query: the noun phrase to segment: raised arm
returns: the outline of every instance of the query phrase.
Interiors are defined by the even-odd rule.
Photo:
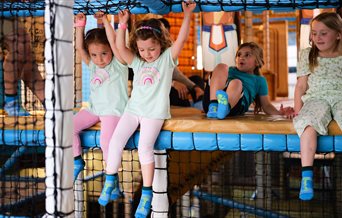
[[[83,62],[84,61],[89,66],[90,58],[88,51],[85,49],[84,42],[84,33],[86,22],[86,16],[82,13],[75,15],[74,21],[75,21],[74,25],[76,29],[76,49],[80,54]]]
[[[184,44],[187,40],[189,33],[191,17],[192,12],[195,8],[196,7],[196,3],[192,1],[188,1],[186,2],[182,2],[182,6],[184,14],[183,22],[176,40],[173,44],[171,48],[171,51],[172,57],[175,61],[177,59],[184,45]]]
[[[119,12],[119,27],[117,33],[116,42],[116,46],[119,51],[122,58],[127,64],[131,64],[133,60],[134,56],[134,55],[129,48],[127,48],[126,44],[126,40],[125,40],[127,25],[129,18],[129,12],[128,10],[124,10],[124,11]]]
[[[122,59],[118,50],[115,43],[116,39],[116,34],[113,27],[112,26],[109,22],[106,15],[103,12],[99,11],[94,15],[96,19],[101,20],[101,24],[102,23],[104,28],[105,28],[107,38],[111,47],[113,53],[116,59],[117,58],[122,64],[126,64],[126,62]]]

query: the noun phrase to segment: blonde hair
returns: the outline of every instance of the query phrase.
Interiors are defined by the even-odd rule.
[[[137,45],[137,40],[146,40],[151,38],[159,42],[161,46],[161,53],[163,53],[167,48],[171,47],[172,43],[169,32],[164,26],[160,20],[154,18],[146,20],[138,21],[133,29],[130,34],[129,45],[129,46],[133,53],[134,53],[140,58],[141,58]]]
[[[340,38],[336,40],[334,51],[338,51],[338,52],[341,56],[342,52],[342,39],[341,41],[342,33],[342,20],[340,16],[337,13],[333,12],[325,12],[318,15],[314,18],[311,20],[310,27],[312,30],[312,24],[314,21],[321,22],[325,25],[330,29],[335,31],[340,34]],[[313,72],[314,68],[317,67],[318,63],[317,59],[319,51],[319,50],[312,40],[310,35],[310,40],[312,44],[311,51],[310,49],[309,56],[309,68],[311,72]],[[311,36],[311,31],[310,34]]]

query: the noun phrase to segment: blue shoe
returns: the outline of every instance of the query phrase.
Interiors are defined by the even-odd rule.
[[[229,114],[230,110],[228,100],[228,96],[226,92],[222,90],[217,90],[216,92],[216,96],[218,101],[217,116],[218,119],[223,119]]]
[[[84,160],[81,158],[79,159],[74,160],[74,180],[75,182],[80,172],[84,170],[85,164]]]
[[[135,218],[146,218],[150,212],[151,205],[152,201],[152,190],[144,190],[143,188],[142,193],[142,195],[140,201],[140,202],[137,209],[135,214]]]
[[[301,182],[301,186],[300,191],[299,198],[304,201],[308,201],[312,199],[314,197],[313,182],[313,178],[311,177],[303,177]]]
[[[4,106],[4,109],[8,115],[9,116],[30,116],[30,113],[23,109],[18,100],[14,100],[10,101],[7,101]]]
[[[210,103],[209,108],[207,113],[207,117],[210,118],[217,118],[217,110],[218,104],[216,103]]]

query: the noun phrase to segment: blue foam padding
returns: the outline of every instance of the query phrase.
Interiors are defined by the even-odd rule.
[[[322,136],[318,137],[318,142],[317,140],[318,145],[317,150],[321,151],[322,152],[332,152],[334,148],[334,137],[332,136]]]
[[[299,152],[300,150],[300,140],[298,136],[299,135],[287,135],[287,150],[290,151],[295,152]]]
[[[264,146],[264,150],[267,151],[286,151],[286,144],[287,140],[286,135],[280,134],[265,134],[264,137],[264,142],[263,140]]]
[[[261,151],[263,148],[263,136],[260,134],[241,134],[241,150],[244,151]]]
[[[342,136],[335,136],[334,139],[334,150],[337,152],[342,152]]]
[[[193,139],[192,137],[193,133],[187,132],[175,132],[173,133],[172,142],[172,146],[173,150],[194,150],[194,144]]]
[[[238,134],[218,133],[220,134],[217,134],[217,138],[219,150],[228,151],[237,151],[241,149],[240,144],[240,135]]]
[[[209,151],[218,150],[216,135],[218,134],[212,133],[193,133],[194,145],[195,149],[198,150],[205,151]]]

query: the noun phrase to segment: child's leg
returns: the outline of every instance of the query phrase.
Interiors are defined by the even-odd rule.
[[[138,148],[139,158],[141,165],[142,174],[143,180],[143,187],[141,199],[134,217],[145,217],[149,214],[152,200],[152,185],[154,174],[154,145],[157,138],[160,132],[162,126],[165,120],[157,120],[153,119],[141,118],[139,145]]]
[[[98,122],[99,120],[98,116],[95,115],[86,110],[80,110],[73,118],[74,127],[73,138],[73,145],[74,165],[74,181],[77,179],[78,175],[84,168],[85,164],[81,156],[82,154],[82,149],[80,141],[79,133],[83,130],[92,126]]]
[[[110,140],[118,123],[120,119],[120,117],[116,116],[100,116],[101,125],[100,142],[101,147],[104,161],[107,162],[108,151]]]
[[[314,195],[313,182],[313,168],[314,156],[316,152],[317,142],[317,132],[310,126],[308,126],[304,131],[300,138],[300,143],[302,170],[302,176],[301,187],[299,197],[302,200],[310,200],[312,199]]]
[[[122,152],[130,137],[134,133],[138,126],[139,122],[137,117],[128,113],[124,113],[117,125],[109,143],[108,154],[106,169],[106,180],[99,199],[99,203],[104,206],[111,200],[116,200],[121,194],[118,182],[116,183],[112,182],[112,180],[107,180],[108,175],[116,175],[121,164]],[[112,195],[108,195],[109,192]]]

